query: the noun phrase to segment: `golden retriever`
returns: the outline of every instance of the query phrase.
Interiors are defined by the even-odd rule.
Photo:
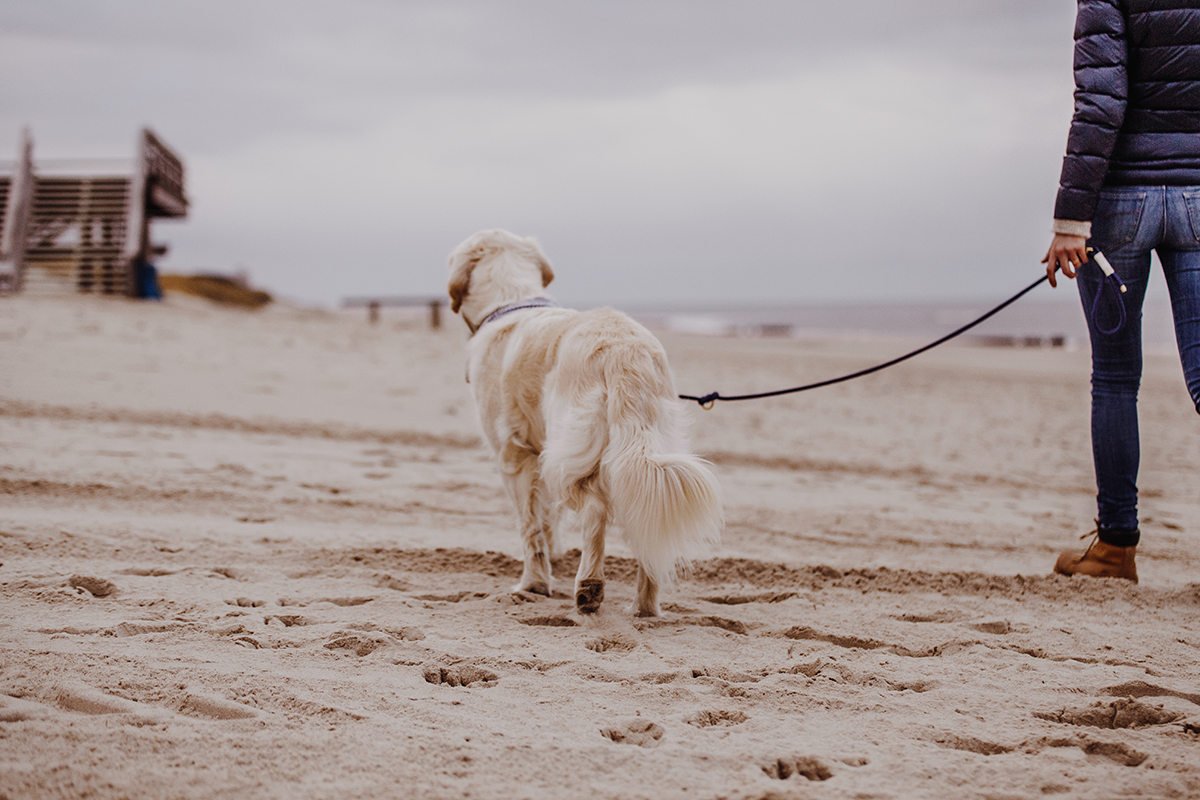
[[[559,307],[542,292],[555,276],[537,241],[500,230],[486,230],[469,237],[451,253],[449,291],[452,311],[461,315],[471,331],[467,373],[484,433],[497,457],[504,482],[517,508],[525,569],[515,590],[550,596],[552,589],[550,558],[554,543],[554,527],[563,507],[575,511],[582,531],[582,556],[575,582],[575,603],[581,613],[596,613],[604,597],[605,533],[610,520],[620,525],[639,566],[634,611],[639,617],[659,615],[658,588],[669,585],[680,568],[718,542],[723,521],[719,484],[705,462],[689,452],[682,432],[681,413],[663,347],[649,331],[624,314],[607,308],[581,312]]]

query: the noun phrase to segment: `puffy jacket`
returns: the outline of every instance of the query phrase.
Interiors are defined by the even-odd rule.
[[[1054,216],[1060,220],[1092,221],[1102,185],[1200,185],[1200,0],[1079,0],[1074,38],[1075,109],[1063,165]]]

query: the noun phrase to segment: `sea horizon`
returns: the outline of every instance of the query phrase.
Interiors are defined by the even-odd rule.
[[[618,307],[652,330],[708,335],[733,335],[790,338],[882,338],[933,339],[945,335],[985,314],[1003,300],[959,300],[870,301],[866,302],[776,303],[623,304]],[[1041,300],[1021,299],[963,334],[964,342],[994,346],[1047,346],[1075,348],[1086,345],[1088,336],[1084,311],[1078,297],[1073,291],[1063,299]],[[1175,352],[1175,341],[1168,298],[1150,296],[1143,307],[1143,345],[1150,352]]]

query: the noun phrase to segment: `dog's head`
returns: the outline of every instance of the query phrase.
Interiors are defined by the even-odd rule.
[[[541,290],[553,280],[554,274],[550,264],[536,240],[520,237],[500,229],[480,231],[466,239],[449,256],[450,279],[448,289],[452,311],[461,314],[472,329],[491,311],[504,305],[543,294]]]

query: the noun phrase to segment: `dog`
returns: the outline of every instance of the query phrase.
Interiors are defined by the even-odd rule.
[[[719,485],[707,462],[689,452],[683,432],[682,408],[675,394],[664,348],[649,331],[625,314],[606,308],[581,312],[559,307],[542,291],[554,278],[553,270],[537,241],[494,228],[474,234],[453,250],[449,258],[451,308],[470,328],[467,374],[484,434],[497,459],[505,485],[516,507],[524,558],[523,575],[514,590],[550,596],[553,588],[550,560],[557,521],[563,508],[574,511],[582,531],[582,553],[574,588],[575,605],[582,614],[596,613],[603,601],[605,538],[610,521],[620,525],[638,564],[635,615],[645,617],[659,616],[659,587],[669,587],[678,571],[718,543],[724,520]]]

